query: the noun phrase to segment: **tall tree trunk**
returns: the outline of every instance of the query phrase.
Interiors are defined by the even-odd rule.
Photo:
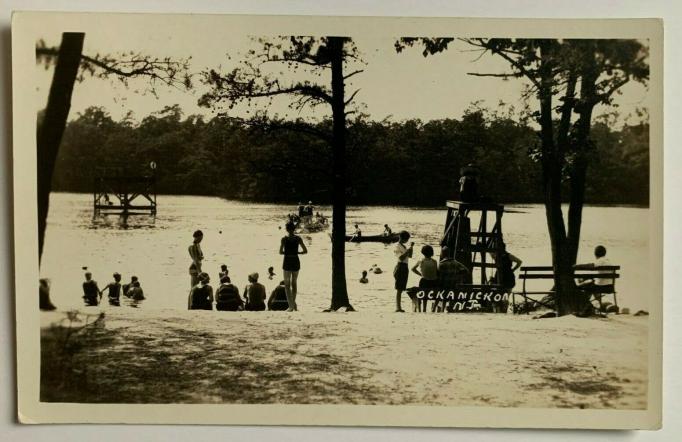
[[[349,310],[353,310],[349,300],[346,282],[345,267],[346,201],[346,154],[345,150],[346,144],[346,127],[345,100],[343,70],[343,38],[337,37],[328,37],[328,48],[331,56],[333,131],[332,143],[333,157],[333,187],[332,191],[333,209],[332,219],[333,223],[332,236],[332,297],[330,310],[334,311],[344,307]]]
[[[54,168],[59,148],[70,109],[72,93],[81,59],[84,37],[85,33],[63,33],[61,43],[43,120],[39,125],[37,131],[37,148],[38,212],[38,225],[39,259],[42,255],[47,216],[49,208],[49,198]]]
[[[574,145],[575,157],[570,172],[570,195],[568,221],[568,239],[569,251],[572,263],[576,264],[580,240],[586,181],[586,175],[588,164],[587,156],[590,149],[591,116],[596,102],[596,83],[598,76],[596,65],[594,43],[590,41],[584,41],[583,54],[581,69],[581,86],[579,103],[576,110],[580,116],[575,126]]]
[[[550,60],[552,56],[549,41],[544,41],[540,43],[541,56],[539,97],[540,103],[540,134],[542,145],[542,160],[544,200],[552,253],[552,264],[554,272],[554,282],[555,298],[558,315],[564,315],[574,312],[573,295],[575,285],[572,277],[573,273],[572,266],[567,263],[566,230],[561,205],[561,184],[564,159],[563,145],[554,142],[554,130],[552,100],[552,89],[553,75]]]

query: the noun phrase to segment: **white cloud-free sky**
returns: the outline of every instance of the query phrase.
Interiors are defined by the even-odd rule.
[[[459,118],[472,102],[481,102],[481,106],[496,109],[500,101],[519,109],[523,107],[522,94],[524,83],[520,78],[506,81],[499,78],[470,76],[469,72],[497,73],[510,71],[505,61],[489,54],[482,56],[466,43],[457,41],[444,53],[424,58],[419,47],[409,48],[398,55],[394,48],[395,36],[352,36],[366,64],[363,73],[354,77],[348,90],[361,89],[355,100],[364,105],[362,110],[375,120],[387,118],[394,120],[418,118],[424,121],[445,118]],[[221,66],[227,72],[253,44],[249,35],[218,28],[206,29],[198,33],[194,30],[150,28],[141,27],[128,27],[113,38],[111,32],[86,31],[84,54],[112,54],[133,51],[154,56],[181,58],[192,57],[190,71],[196,72]],[[162,86],[158,88],[158,98],[141,92],[148,86],[145,80],[131,80],[127,88],[117,81],[88,77],[75,86],[70,116],[71,120],[89,106],[102,106],[110,112],[113,118],[118,119],[131,111],[137,120],[168,105],[179,104],[186,115],[201,114],[210,117],[213,111],[198,106],[197,100],[206,89],[195,76],[195,88],[191,92]],[[647,87],[633,82],[622,88],[622,94],[615,99],[620,117],[616,124],[623,124],[637,107],[648,107]],[[45,106],[53,69],[37,65],[37,102],[39,109]],[[55,29],[47,29],[41,37],[48,46],[58,46],[61,33]],[[272,113],[293,113],[287,109],[288,100],[280,99],[268,111]],[[322,107],[312,113],[317,117],[326,115],[328,109]],[[596,116],[614,110],[603,106],[597,109]]]

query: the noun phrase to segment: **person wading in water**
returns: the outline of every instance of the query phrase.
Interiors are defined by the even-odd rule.
[[[203,253],[201,249],[200,244],[203,238],[203,233],[200,229],[194,232],[193,237],[194,239],[192,245],[189,246],[188,249],[189,254],[192,260],[192,263],[189,268],[189,272],[191,280],[191,288],[197,285],[199,281],[199,274],[202,273],[202,269]]]
[[[287,235],[282,238],[280,246],[279,253],[284,256],[283,261],[283,272],[287,299],[289,306],[288,311],[297,311],[296,297],[297,293],[297,279],[300,268],[300,261],[298,255],[307,253],[307,249],[300,237],[294,234],[295,226],[292,222],[286,224]],[[299,245],[301,250],[299,253]]]

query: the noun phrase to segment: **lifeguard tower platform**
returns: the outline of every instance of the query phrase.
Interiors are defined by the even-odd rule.
[[[449,255],[467,267],[471,272],[472,280],[468,283],[479,286],[489,286],[493,289],[502,289],[493,278],[496,272],[501,272],[498,262],[488,255],[494,253],[496,257],[501,251],[503,246],[502,225],[502,216],[504,212],[504,206],[493,202],[477,202],[447,201],[446,205],[448,209],[446,219],[444,232],[441,242],[441,246],[447,246],[449,250]]]
[[[123,216],[136,215],[148,215],[155,216],[157,212],[156,171],[156,164],[152,161],[147,170],[131,172],[122,167],[116,167],[98,168],[95,172],[94,182],[93,203],[94,215],[118,214]]]

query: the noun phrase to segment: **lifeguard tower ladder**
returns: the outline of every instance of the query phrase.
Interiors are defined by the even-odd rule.
[[[493,280],[493,275],[501,270],[499,260],[494,260],[487,255],[494,252],[497,257],[501,253],[503,245],[502,226],[503,205],[490,202],[477,202],[447,201],[446,205],[448,209],[441,246],[447,246],[449,250],[449,257],[453,257],[471,271],[472,279],[469,284],[483,285],[498,289],[502,288]],[[479,224],[477,229],[472,229],[470,216],[475,213],[479,213]]]
[[[93,204],[94,215],[107,214],[118,214],[123,216],[136,215],[150,215],[155,216],[157,212],[157,203],[155,163],[151,161],[149,170],[141,173],[133,174],[126,173],[125,169],[117,167],[111,168],[100,168],[96,170],[94,181]]]

